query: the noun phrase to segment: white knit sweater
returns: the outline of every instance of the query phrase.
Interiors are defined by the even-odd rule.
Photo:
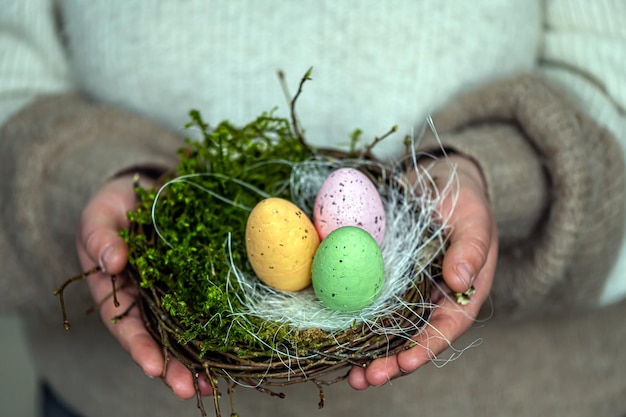
[[[104,102],[142,113],[175,129],[183,129],[189,108],[198,108],[211,124],[227,119],[240,124],[277,106],[279,114],[286,115],[289,110],[276,73],[284,70],[292,95],[302,75],[313,65],[313,77],[297,105],[309,141],[316,145],[346,146],[349,133],[357,127],[364,131],[364,138],[373,138],[397,124],[400,132],[377,149],[381,156],[398,155],[402,148],[402,138],[421,124],[427,115],[449,100],[452,96],[479,83],[536,68],[576,93],[591,115],[614,132],[626,146],[626,73],[623,66],[626,61],[626,4],[622,1],[514,1],[500,0],[428,2],[422,1],[381,2],[377,1],[341,2],[307,0],[296,3],[254,2],[239,0],[224,2],[160,2],[92,0],[88,6],[77,0],[59,0],[63,21],[55,22],[52,12],[55,2],[48,0],[3,1],[0,27],[7,28],[0,40],[0,123],[40,94],[78,89]],[[617,278],[626,275],[626,253],[616,267],[615,278],[608,281],[603,301],[613,301],[626,292],[626,285]],[[59,38],[56,24],[60,24],[70,43],[65,46]]]
[[[343,139],[352,127],[359,126],[368,134],[377,135],[395,123],[408,129],[456,93],[482,81],[537,67],[570,87],[588,107],[591,113],[623,139],[626,124],[623,114],[626,104],[623,64],[626,53],[626,4],[621,1],[530,1],[484,0],[477,2],[451,1],[434,3],[406,1],[389,4],[373,1],[346,2],[312,1],[295,4],[236,0],[227,2],[191,2],[91,1],[88,7],[78,0],[26,0],[18,2],[4,1],[0,24],[10,32],[0,38],[0,123],[38,94],[79,88],[100,99],[138,110],[178,128],[186,121],[185,109],[199,107],[213,122],[226,118],[239,123],[277,105],[286,110],[275,72],[279,69],[286,71],[292,89],[309,66],[315,67],[314,81],[298,106],[313,141],[332,142]],[[71,35],[68,56],[60,43],[51,13],[56,2],[62,10],[64,30]],[[310,103],[327,102],[322,109]],[[382,70],[390,76],[378,78]],[[171,108],[181,109],[172,115]]]
[[[89,7],[79,6],[79,1],[60,1],[66,30],[70,34],[67,57],[52,31],[48,3],[35,8],[27,4],[51,2],[42,0],[23,2],[11,2],[12,14],[20,14],[28,31],[10,42],[28,42],[30,47],[7,45],[8,52],[21,57],[3,61],[29,70],[22,77],[1,77],[0,91],[12,97],[1,101],[0,117],[5,117],[38,93],[77,88],[105,102],[129,108],[178,128],[184,125],[188,108],[198,108],[213,124],[227,118],[235,123],[247,122],[260,113],[278,106],[284,115],[288,110],[276,74],[278,69],[285,71],[292,94],[307,68],[314,66],[313,78],[297,107],[309,140],[317,145],[347,142],[348,134],[359,126],[368,138],[381,134],[397,123],[401,129],[396,141],[383,144],[387,153],[398,148],[402,137],[453,94],[476,83],[534,68],[541,45],[541,12],[538,2],[527,2],[524,6],[507,1],[497,1],[487,8],[460,1],[445,3],[435,9],[429,2],[349,2],[311,1],[287,3],[236,1],[222,2],[181,2],[92,1]],[[14,74],[13,67],[1,70]]]
[[[276,73],[284,70],[292,95],[306,70],[313,66],[312,81],[307,84],[296,109],[312,145],[344,147],[352,130],[362,128],[366,141],[398,125],[398,132],[376,148],[381,157],[400,155],[405,134],[417,133],[427,115],[451,100],[454,95],[486,82],[536,69],[566,87],[596,121],[612,130],[626,150],[626,2],[619,0],[500,0],[396,1],[392,2],[309,0],[294,2],[231,0],[220,2],[215,1],[67,0],[0,0],[0,124],[42,94],[76,90],[115,106],[139,113],[182,131],[189,108],[198,108],[212,125],[227,119],[239,125],[277,106],[279,115],[288,115],[288,107]],[[622,254],[606,284],[601,303],[610,303],[626,296],[626,245],[622,245]],[[160,405],[147,403],[145,407],[156,410]]]

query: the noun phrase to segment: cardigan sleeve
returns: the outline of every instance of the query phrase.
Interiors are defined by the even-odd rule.
[[[4,266],[0,279],[0,309],[5,310],[50,308],[50,303],[59,303],[51,293],[64,280],[80,271],[75,250],[75,233],[82,210],[90,198],[106,180],[133,167],[154,170],[166,170],[176,166],[177,151],[183,144],[181,138],[158,124],[137,115],[95,103],[79,95],[64,94],[40,97],[8,120],[0,129],[0,196],[0,264]]]
[[[594,306],[598,304],[600,295],[622,244],[626,201],[626,185],[623,153],[614,135],[596,123],[582,111],[567,94],[536,75],[525,75],[492,83],[456,98],[435,116],[434,123],[444,148],[467,156],[475,161],[483,171],[499,231],[500,253],[492,294],[496,310],[562,310],[572,306]],[[423,143],[423,147],[434,146],[430,135]]]
[[[626,29],[623,23],[626,19],[626,4],[619,0],[604,0],[593,2],[581,0],[551,0],[545,3],[544,22],[544,33],[538,62],[541,73],[556,84],[565,88],[575,96],[587,112],[601,125],[612,131],[621,145],[621,149],[626,155],[626,73],[623,69],[626,58]],[[626,253],[623,245],[622,250],[605,286],[601,298],[601,303],[605,305],[621,300],[626,294]]]
[[[125,172],[134,167],[162,170],[172,168],[176,162],[176,150],[183,144],[178,135],[147,119],[130,113],[100,105],[76,93],[65,47],[62,16],[54,0],[24,0],[4,3],[0,20],[0,141],[0,263],[4,267],[0,277],[0,311],[48,312],[52,303],[59,303],[51,293],[64,279],[80,272],[75,251],[74,237],[80,214],[86,203],[105,181],[120,172]]]

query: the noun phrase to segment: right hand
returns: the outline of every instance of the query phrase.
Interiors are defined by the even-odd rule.
[[[443,298],[435,293],[433,302],[439,304],[430,317],[428,326],[414,337],[415,346],[391,357],[376,359],[365,368],[355,366],[351,370],[348,381],[354,389],[365,389],[371,386],[380,386],[395,378],[415,371],[441,353],[470,328],[478,314],[481,307],[488,297],[493,283],[498,251],[498,239],[495,221],[487,195],[485,182],[478,167],[474,162],[459,155],[450,155],[447,160],[442,158],[434,163],[429,172],[432,177],[437,177],[440,188],[447,183],[452,172],[450,162],[454,163],[457,169],[459,192],[456,203],[450,194],[442,200],[441,215],[452,226],[448,246],[443,262],[443,280],[448,291],[463,293],[474,285],[476,293],[471,296],[471,302],[465,306],[457,305],[452,297]],[[410,172],[409,179],[415,183],[416,173]]]

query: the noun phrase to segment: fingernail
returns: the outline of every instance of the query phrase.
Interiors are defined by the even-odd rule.
[[[99,264],[101,271],[106,273],[107,271],[107,267],[106,267],[111,261],[112,256],[114,252],[114,247],[112,246],[106,246],[102,251],[100,255]]]
[[[467,284],[468,288],[472,285],[474,278],[474,273],[472,268],[468,264],[463,263],[456,265],[455,270],[458,276],[462,281],[462,282]]]

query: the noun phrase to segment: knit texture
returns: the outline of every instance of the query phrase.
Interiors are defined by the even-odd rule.
[[[541,60],[540,71],[550,79],[561,85],[577,97],[594,119],[617,135],[623,147],[626,147],[626,77],[623,67],[626,60],[626,26],[622,23],[626,17],[626,3],[620,0],[603,0],[591,2],[583,0],[551,0],[546,2],[545,17],[545,33],[540,54]]]
[[[401,155],[404,135],[416,133],[428,114],[440,109],[435,121],[446,146],[471,156],[484,171],[504,244],[493,293],[500,314],[505,306],[527,314],[536,305],[561,309],[561,317],[538,321],[527,315],[523,324],[489,322],[472,331],[454,347],[462,348],[482,336],[485,342],[442,370],[430,366],[383,389],[357,393],[338,385],[328,391],[326,416],[386,414],[397,415],[534,416],[538,415],[613,416],[626,414],[623,349],[626,333],[621,331],[626,304],[581,317],[574,314],[595,303],[615,254],[624,220],[623,150],[618,148],[614,137],[590,121],[561,93],[536,76],[513,78],[515,74],[538,70],[576,96],[584,111],[624,143],[624,13],[622,1],[445,1],[349,2],[306,0],[295,2],[148,2],[137,0],[26,0],[2,2],[0,17],[0,239],[0,309],[23,312],[37,373],[54,387],[62,399],[86,416],[195,415],[195,401],[178,401],[159,379],[149,380],[103,327],[98,316],[81,314],[93,304],[86,285],[75,285],[66,293],[74,330],[68,335],[62,330],[58,300],[50,294],[63,279],[78,272],[74,246],[74,234],[82,206],[105,179],[132,166],[172,166],[189,108],[199,108],[212,125],[226,118],[239,125],[276,106],[280,115],[289,113],[275,71],[284,70],[292,94],[305,71],[313,65],[313,80],[306,85],[297,108],[308,139],[316,146],[346,147],[349,133],[361,127],[367,140],[398,124],[398,133],[377,147],[380,157]],[[242,415],[318,415],[316,388],[305,385],[293,389],[285,402],[242,388],[237,390]]]
[[[305,87],[297,107],[308,141],[316,146],[348,148],[349,134],[359,127],[368,141],[397,125],[398,133],[376,147],[380,157],[397,157],[403,152],[403,135],[412,134],[428,115],[461,89],[472,88],[494,78],[531,70],[536,61],[541,27],[539,1],[528,1],[522,9],[507,0],[481,0],[485,6],[461,1],[445,2],[435,7],[427,2],[402,1],[391,4],[372,0],[347,2],[304,0],[296,3],[254,2],[243,0],[222,2],[148,3],[134,0],[124,3],[125,13],[120,13],[120,6],[107,0],[93,0],[87,8],[78,2],[68,0],[59,2],[67,40],[68,59],[76,87],[103,102],[142,114],[178,131],[188,120],[187,111],[192,107],[200,110],[212,126],[226,119],[236,124],[246,123],[263,112],[277,107],[280,115],[288,115],[288,107],[276,72],[283,70],[289,91],[294,95],[299,81],[309,67],[313,67],[312,79]]]
[[[513,307],[525,306],[525,310],[533,309],[550,294],[544,306],[562,310],[562,304],[595,305],[600,294],[602,277],[608,274],[621,248],[626,202],[626,187],[623,156],[619,144],[607,130],[600,128],[581,112],[569,97],[535,76],[524,76],[490,85],[484,89],[460,97],[435,118],[444,145],[470,156],[481,165],[485,174],[498,223],[511,232],[511,237],[528,235],[514,242],[505,234],[492,294],[498,305]],[[521,222],[511,222],[508,217],[521,209],[525,212]],[[495,123],[508,125],[509,135],[503,135],[502,128],[487,128]],[[520,137],[526,139],[527,147],[519,145]],[[543,165],[546,177],[542,176],[538,162]],[[526,158],[533,149],[536,157]]]
[[[2,181],[2,195],[12,195],[10,199],[2,199],[0,205],[0,245],[3,269],[0,281],[0,308],[5,311],[17,308],[31,313],[38,309],[45,317],[58,308],[58,300],[50,295],[60,282],[60,277],[68,277],[76,274],[78,265],[74,247],[75,235],[81,212],[89,199],[105,181],[120,171],[136,167],[170,169],[176,162],[176,151],[182,144],[182,140],[159,125],[133,115],[92,103],[78,96],[64,95],[42,98],[12,118],[0,131],[0,139],[3,144],[3,161],[0,167]]]

